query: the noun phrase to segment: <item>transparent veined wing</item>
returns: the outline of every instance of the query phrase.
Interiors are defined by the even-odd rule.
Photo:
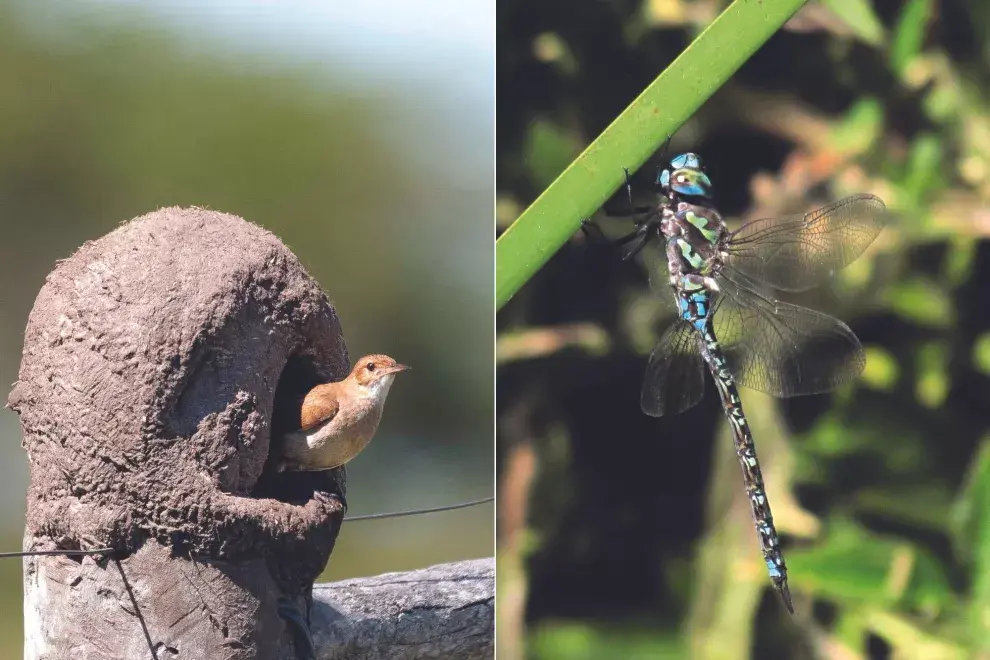
[[[666,250],[666,239],[660,235],[656,235],[640,250],[640,258],[646,270],[649,279],[650,289],[665,301],[673,301],[673,290],[670,283],[670,274]]]
[[[865,357],[861,344],[851,329],[839,319],[806,308],[770,299],[752,291],[722,280],[723,290],[715,305],[714,330],[724,352],[729,370],[740,385],[779,397],[789,397],[827,392],[858,376],[865,366]]]
[[[703,360],[699,351],[698,334],[690,324],[678,319],[664,332],[650,356],[641,390],[641,407],[644,413],[656,417],[680,413],[694,406],[702,399],[704,392],[704,381]]]
[[[883,202],[876,196],[863,194],[851,196],[807,214],[756,220],[748,223],[731,234],[725,267],[784,291],[803,291],[819,284],[836,271],[842,269],[860,256],[889,221],[890,217]]]

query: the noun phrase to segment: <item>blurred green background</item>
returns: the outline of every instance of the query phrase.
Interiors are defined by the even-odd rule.
[[[499,659],[758,658],[990,658],[990,228],[990,5],[983,0],[831,0],[806,4],[674,137],[668,156],[689,150],[701,153],[715,187],[716,200],[733,228],[742,220],[806,211],[858,191],[879,194],[899,216],[861,259],[796,301],[839,317],[851,325],[866,349],[869,362],[861,378],[832,394],[778,401],[749,389],[742,392],[784,547],[798,616],[791,618],[770,591],[726,423],[710,384],[703,404],[679,416],[652,419],[639,412],[639,389],[648,354],[670,316],[648,288],[641,265],[621,262],[617,250],[577,235],[497,314],[497,362]],[[594,137],[726,7],[726,0],[503,0],[497,9],[497,226],[503,231]],[[660,155],[634,175],[634,187],[648,197]],[[604,231],[620,235],[632,221],[601,216]],[[622,192],[605,205],[617,211],[625,206]]]
[[[351,514],[407,509],[483,497],[492,493],[492,217],[494,93],[494,41],[491,4],[430,0],[413,7],[401,2],[336,3],[223,1],[167,2],[8,0],[0,6],[0,382],[8,386],[16,380],[23,332],[33,300],[56,261],[131,218],[167,205],[198,205],[237,214],[276,233],[293,250],[335,303],[352,360],[370,352],[385,352],[415,369],[397,383],[375,442],[347,468]],[[445,561],[492,555],[494,510],[489,506],[430,516],[345,525],[323,581],[412,568]],[[27,471],[16,414],[0,410],[0,550],[20,550]],[[21,658],[20,560],[1,560],[0,565],[0,658]]]

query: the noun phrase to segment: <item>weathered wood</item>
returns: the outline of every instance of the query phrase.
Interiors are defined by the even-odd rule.
[[[433,566],[425,569],[314,585],[311,624],[319,660],[486,660],[494,658],[494,559],[489,558]]]
[[[338,319],[328,298],[276,236],[235,216],[196,208],[166,208],[130,222],[57,264],[37,298],[26,329],[20,376],[7,402],[19,415],[30,469],[24,549],[115,548],[161,660],[253,660],[273,658],[295,646],[277,606],[287,599],[303,607],[331,552],[343,516],[344,470],[297,474],[283,481],[271,475],[270,438],[279,437],[280,411],[317,382],[344,377],[350,366]],[[141,659],[151,657],[115,563],[55,556],[25,559],[25,660]]]
[[[208,638],[216,626],[256,628],[253,657],[299,660],[295,646],[280,644],[278,635],[266,639],[260,632],[283,627],[270,602],[278,592],[261,561],[236,565],[213,561],[206,565],[162,561],[166,550],[151,543],[121,562],[126,584],[112,562],[87,557],[80,563],[64,557],[26,559],[31,600],[44,593],[45,608],[61,602],[60,611],[71,610],[75,616],[63,623],[48,617],[29,601],[25,623],[28,646],[45,658],[43,648],[72,643],[70,658],[150,659],[152,655],[142,629],[146,627],[159,660],[194,656],[187,641]],[[494,657],[494,560],[489,558],[445,564],[417,570],[315,585],[310,619],[318,660],[488,660]],[[250,585],[248,591],[261,597],[244,597],[243,585]],[[228,657],[221,650],[200,657]],[[240,643],[232,638],[228,643],[232,651]]]

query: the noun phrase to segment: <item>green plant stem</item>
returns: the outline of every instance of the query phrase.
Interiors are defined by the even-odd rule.
[[[579,227],[582,220],[591,216],[623,181],[622,167],[636,170],[771,36],[803,5],[806,0],[736,0],[681,53],[532,204],[496,242],[496,308],[500,309]]]

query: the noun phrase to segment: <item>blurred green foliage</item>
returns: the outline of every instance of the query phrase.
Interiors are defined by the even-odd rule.
[[[731,222],[803,211],[856,192],[878,193],[898,217],[871,249],[829,285],[803,295],[799,302],[843,318],[862,340],[869,359],[862,378],[833,394],[781,401],[743,390],[778,529],[782,532],[798,617],[790,618],[770,593],[726,425],[713,395],[684,415],[653,420],[639,412],[638,392],[647,354],[665,321],[638,265],[621,263],[615,251],[575,235],[496,317],[499,334],[513,337],[513,357],[498,356],[498,416],[500,493],[499,565],[512,568],[499,589],[526,596],[500,605],[499,618],[526,639],[509,658],[693,657],[698,658],[989,658],[990,452],[990,127],[990,6],[980,0],[826,0],[809,3],[682,127],[668,152],[696,151],[704,157],[720,206]],[[499,29],[497,184],[499,227],[504,229],[728,3],[720,0],[649,0],[612,3],[500,2]],[[546,337],[577,324],[606,333],[608,353]],[[661,161],[655,157],[634,176],[634,189],[646,189]],[[601,217],[604,229],[619,234],[629,220]],[[518,457],[528,452],[536,458],[526,474]],[[605,208],[624,209],[623,190]]]
[[[468,53],[460,63],[478,62],[468,82],[455,66],[444,74],[407,68],[442,60],[442,53],[383,71],[381,65],[321,52],[301,58],[290,31],[281,47],[243,48],[201,30],[188,34],[143,7],[29,0],[0,4],[0,384],[16,380],[23,332],[34,298],[55,262],[131,218],[168,205],[198,205],[237,214],[274,232],[293,250],[335,303],[352,360],[369,352],[386,352],[414,367],[414,376],[396,386],[375,442],[348,467],[348,500],[353,514],[409,509],[484,497],[492,492],[492,230],[492,92],[479,82],[491,74],[491,60]],[[490,506],[429,516],[345,525],[323,580],[403,570],[456,559],[491,556],[493,537]],[[11,551],[21,547],[27,469],[16,414],[0,409],[0,548]],[[20,561],[0,559],[0,658],[21,658]],[[396,47],[383,38],[380,51]],[[424,42],[422,56],[436,45]]]
[[[740,0],[729,7],[623,111],[499,238],[496,244],[496,309],[500,309],[549,257],[607,197],[623,178],[623,169],[637,167],[710,97],[746,60],[750,55],[804,4],[805,0]],[[551,148],[558,157],[565,141],[555,137],[550,125],[533,137],[542,140],[531,145],[535,175],[547,176],[548,161],[537,156]],[[545,59],[561,61],[562,73],[570,72],[569,59],[559,41],[545,35],[534,41],[534,51]]]

